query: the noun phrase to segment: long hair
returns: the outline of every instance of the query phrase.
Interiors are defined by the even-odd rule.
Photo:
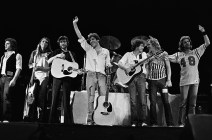
[[[52,51],[51,46],[50,39],[46,37],[43,37],[39,42],[39,43],[36,50],[37,55],[40,56],[41,53],[51,53]],[[46,48],[44,49],[46,50],[42,50],[40,44],[43,39],[46,39],[48,42],[48,44]]]
[[[186,39],[188,39],[190,42],[191,48],[192,50],[192,44],[191,40],[189,36],[183,36],[180,38],[178,50],[180,51],[184,51],[183,41]]]
[[[148,41],[148,45],[150,45],[155,48],[155,49],[159,51],[162,50],[162,49],[158,40],[155,38],[151,36],[150,35],[150,39],[148,39],[147,43]],[[150,53],[151,53],[151,52],[150,51]]]

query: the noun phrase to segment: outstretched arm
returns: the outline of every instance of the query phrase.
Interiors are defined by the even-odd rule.
[[[208,37],[204,28],[204,26],[203,28],[200,24],[199,27],[199,29],[202,33],[204,38],[205,44],[206,47],[210,45],[210,41]]]
[[[77,24],[78,20],[79,20],[77,16],[76,16],[73,21],[73,24],[75,32],[79,39],[81,39],[83,37],[79,29]]]

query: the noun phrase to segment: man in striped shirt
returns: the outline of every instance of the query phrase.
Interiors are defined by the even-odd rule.
[[[167,52],[162,52],[161,46],[160,45],[157,39],[150,37],[150,39],[148,41],[148,50],[149,48],[148,57],[149,57],[153,55],[158,54],[150,59],[149,60],[146,66],[147,66],[148,75],[147,76],[148,82],[149,88],[148,86],[149,91],[150,105],[150,125],[155,126],[159,125],[158,124],[157,119],[156,105],[157,100],[157,93],[160,92],[161,94],[162,101],[164,106],[166,122],[167,126],[173,126],[173,119],[170,104],[168,98],[168,87],[170,87],[172,86],[171,79],[171,70],[170,63],[167,57],[168,56]]]
[[[200,79],[199,78],[198,66],[200,58],[204,53],[207,46],[209,46],[210,42],[208,37],[206,34],[205,29],[201,26],[199,24],[199,29],[202,33],[204,37],[204,44],[197,48],[192,50],[192,46],[190,37],[188,36],[182,36],[179,42],[179,48],[178,48],[180,52],[174,53],[173,55],[169,55],[169,59],[170,61],[175,63],[179,63],[181,68],[180,77],[180,91],[182,100],[180,104],[179,117],[179,121],[178,119],[179,126],[184,126],[186,117],[189,114],[195,114],[195,111],[197,96],[199,84]],[[189,97],[189,102],[187,107],[187,100]]]

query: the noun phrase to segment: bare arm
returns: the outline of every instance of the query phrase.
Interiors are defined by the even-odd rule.
[[[167,78],[166,85],[167,87],[171,87],[172,86],[171,77],[171,68],[170,61],[169,60],[165,60],[166,67],[167,73]]]
[[[75,32],[79,39],[81,39],[83,37],[79,29],[77,24],[78,20],[79,20],[77,16],[76,16],[73,21],[73,24]]]

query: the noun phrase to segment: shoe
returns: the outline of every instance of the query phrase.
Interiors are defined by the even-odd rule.
[[[177,127],[184,127],[186,125],[183,124],[181,124]]]
[[[89,121],[88,120],[87,125],[95,125],[95,122],[93,121]]]
[[[149,126],[147,124],[143,122],[144,123],[138,123],[139,128],[140,127],[142,127]]]
[[[167,127],[174,127],[174,125],[167,125]]]
[[[142,123],[141,126],[144,127],[149,126],[145,123]]]
[[[3,123],[9,123],[9,121],[8,120],[4,120]]]
[[[159,127],[159,125],[153,124],[152,127]]]
[[[136,124],[134,123],[130,126],[135,127],[136,127]]]

